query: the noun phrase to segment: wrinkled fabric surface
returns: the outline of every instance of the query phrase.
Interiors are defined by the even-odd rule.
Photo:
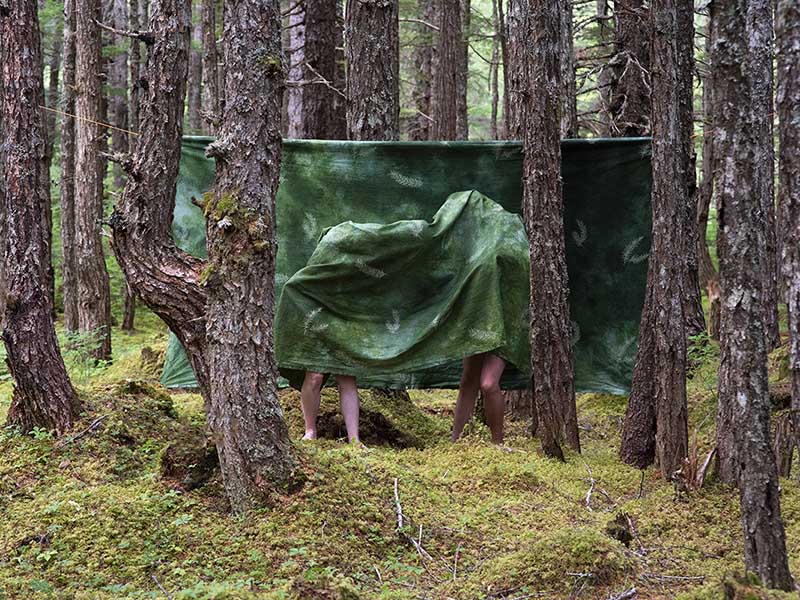
[[[276,350],[281,372],[295,387],[300,387],[304,370],[355,376],[360,383],[379,384],[389,375],[407,376],[410,387],[446,382],[450,362],[482,352],[493,352],[507,361],[511,379],[531,372],[528,334],[530,262],[528,242],[521,218],[476,191],[465,191],[451,195],[430,221],[406,220],[385,224],[345,222],[325,231],[307,265],[288,280],[281,293],[275,321]]]
[[[430,221],[448,195],[463,190],[477,190],[513,213],[521,213],[522,191],[522,154],[520,142],[372,142],[285,140],[277,202],[278,248],[276,300],[288,279],[308,263],[323,230],[347,221],[383,224],[412,219]],[[615,139],[611,140],[566,140],[562,142],[562,178],[564,185],[565,240],[569,277],[575,381],[578,391],[627,393],[635,357],[639,320],[644,299],[651,224],[650,189],[650,139]],[[183,143],[175,210],[174,232],[177,244],[198,256],[205,256],[205,225],[202,211],[190,201],[193,196],[198,198],[214,184],[214,162],[203,155],[210,138],[186,138]],[[457,387],[461,370],[460,360],[439,368],[437,377],[412,373],[393,373],[360,380],[358,385],[382,387]],[[167,387],[193,387],[197,383],[178,341],[171,336],[162,381]],[[529,381],[524,375],[507,376],[501,382],[505,388],[527,387]]]

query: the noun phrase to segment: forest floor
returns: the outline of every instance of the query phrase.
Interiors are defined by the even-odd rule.
[[[643,472],[620,463],[617,454],[625,397],[581,394],[578,405],[583,454],[569,453],[565,464],[544,458],[522,421],[508,423],[507,450],[490,445],[486,427],[475,421],[458,444],[448,442],[454,391],[412,391],[413,404],[362,392],[366,450],[334,439],[294,444],[308,480],[299,492],[274,498],[272,506],[240,518],[229,514],[206,436],[203,402],[195,393],[168,393],[156,383],[166,335],[151,315],[141,315],[136,335],[117,334],[114,365],[90,367],[75,349],[66,358],[87,410],[73,434],[55,441],[43,430],[24,436],[0,429],[0,599],[76,598],[267,599],[441,599],[616,598],[635,586],[639,598],[790,598],[790,594],[768,593],[734,579],[742,567],[742,540],[736,491],[711,479],[698,491],[680,491],[651,468]],[[698,365],[690,382],[690,431],[700,462],[711,447],[714,433],[716,352],[713,346],[694,357]],[[800,577],[800,485],[795,478],[782,480],[782,506],[793,572]],[[302,434],[297,392],[286,391],[281,395],[294,440]],[[325,390],[323,402],[324,428],[334,437],[340,429],[334,392]],[[0,389],[0,421],[5,419],[11,386],[6,375]],[[398,531],[398,508],[403,516],[403,528]]]

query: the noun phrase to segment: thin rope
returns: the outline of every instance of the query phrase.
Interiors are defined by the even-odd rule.
[[[77,116],[77,115],[66,112],[41,105],[38,105],[41,109],[61,115],[70,117],[107,128],[126,133],[138,137],[138,133],[106,123]]]

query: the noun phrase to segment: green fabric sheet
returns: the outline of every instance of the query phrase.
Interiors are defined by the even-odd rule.
[[[281,178],[277,200],[278,248],[276,300],[288,279],[308,263],[324,230],[345,222],[386,224],[407,220],[431,221],[450,194],[475,189],[513,213],[521,213],[522,183],[522,155],[520,142],[371,142],[288,140],[284,142]],[[577,390],[627,394],[634,362],[640,315],[644,299],[651,224],[650,189],[650,139],[616,139],[612,140],[566,140],[562,142],[562,177],[564,185],[566,251],[569,275],[573,354]],[[214,161],[203,156],[210,138],[184,138],[175,212],[174,232],[178,245],[198,256],[205,256],[205,223],[200,209],[190,202],[210,188],[214,177]],[[375,373],[372,378],[359,377],[361,387],[457,387],[461,370],[460,359],[431,371],[406,373]],[[168,387],[193,387],[196,380],[177,340],[171,337],[161,381]],[[517,370],[511,370],[500,383],[507,388],[525,387],[529,380]],[[276,330],[276,347],[292,341]],[[302,330],[287,335],[301,336]]]
[[[410,387],[446,383],[452,360],[490,351],[506,360],[511,381],[523,374],[531,375],[528,332],[530,263],[528,242],[521,218],[474,190],[452,194],[430,221],[406,220],[383,224],[345,222],[325,231],[307,265],[291,277],[282,290],[276,316],[276,349],[282,373],[295,388],[301,386],[304,371],[353,375],[364,385],[381,385],[388,376],[408,376],[403,382]]]

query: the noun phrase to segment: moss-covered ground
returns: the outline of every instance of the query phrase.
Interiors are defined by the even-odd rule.
[[[141,315],[138,334],[119,334],[113,366],[86,366],[76,349],[67,359],[85,404],[85,415],[72,434],[58,441],[41,431],[23,437],[6,428],[0,437],[0,599],[226,598],[439,599],[613,598],[635,586],[639,598],[789,598],[734,579],[743,567],[737,492],[711,479],[699,491],[678,491],[651,468],[643,472],[619,463],[616,455],[626,398],[600,395],[579,396],[579,413],[583,453],[569,453],[565,464],[544,458],[522,421],[508,422],[507,449],[491,446],[485,426],[473,422],[462,442],[448,442],[453,391],[412,391],[412,403],[362,393],[366,449],[350,446],[337,437],[336,393],[325,390],[322,409],[328,439],[294,445],[309,479],[299,492],[276,499],[271,507],[240,517],[229,514],[206,438],[203,402],[197,394],[169,394],[156,383],[165,334],[150,316]],[[712,349],[695,353],[696,369],[690,383],[690,427],[701,461],[713,442],[716,352]],[[793,572],[800,575],[800,484],[782,480],[782,503]],[[302,434],[297,392],[284,392],[281,397],[294,440]],[[7,378],[0,388],[0,419],[4,419],[10,388]],[[398,532],[398,502],[404,521]]]

